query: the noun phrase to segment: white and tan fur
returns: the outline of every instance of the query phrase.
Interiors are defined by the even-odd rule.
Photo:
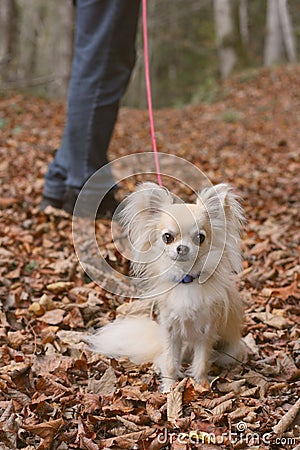
[[[187,360],[191,363],[186,373],[200,383],[206,379],[211,362],[227,365],[240,358],[243,352],[243,346],[241,342],[241,329],[243,317],[243,308],[233,275],[241,269],[240,235],[244,219],[243,212],[230,186],[222,184],[206,188],[200,192],[195,204],[180,202],[165,189],[153,183],[148,182],[140,185],[135,192],[128,196],[125,206],[121,213],[121,221],[127,231],[131,243],[132,261],[132,271],[136,278],[141,281],[144,297],[151,298],[158,304],[159,315],[157,322],[150,317],[128,317],[118,319],[104,327],[89,339],[90,345],[94,350],[111,357],[117,358],[125,356],[137,363],[152,362],[161,375],[163,391],[168,391],[176,379],[183,376],[182,362]],[[181,282],[187,274],[193,281],[186,283]]]

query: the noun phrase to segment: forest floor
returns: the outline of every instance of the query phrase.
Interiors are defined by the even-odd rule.
[[[243,334],[251,351],[250,361],[227,370],[212,369],[210,386],[199,385],[188,379],[181,381],[170,394],[161,394],[159,378],[148,365],[136,366],[125,359],[116,361],[91,353],[82,341],[83,334],[115,317],[117,308],[125,300],[107,292],[87,277],[78,263],[73,247],[70,217],[62,214],[47,215],[39,211],[44,173],[61,139],[65,110],[63,104],[16,93],[1,93],[0,98],[0,172],[1,176],[0,211],[0,449],[55,450],[80,449],[204,449],[300,449],[300,419],[299,411],[300,371],[299,291],[300,277],[300,152],[300,66],[250,72],[231,79],[222,86],[214,103],[187,106],[182,109],[166,109],[155,112],[155,117],[159,150],[185,158],[205,172],[213,183],[230,182],[243,200],[247,221],[243,241],[243,272],[239,280],[239,288],[246,310]],[[123,108],[109,153],[112,159],[132,153],[151,150],[147,112]],[[108,242],[107,257],[124,272],[129,267],[109,242],[110,225],[107,220],[97,224],[101,242]],[[121,196],[133,190],[135,182],[128,180],[122,185]]]

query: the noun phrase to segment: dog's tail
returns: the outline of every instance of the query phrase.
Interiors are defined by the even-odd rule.
[[[128,317],[123,319],[118,319],[102,328],[95,334],[87,338],[87,342],[89,343],[92,350],[107,356],[112,357],[117,359],[121,357],[127,357],[133,362],[137,364],[152,362],[161,354],[161,342],[158,324],[149,318],[141,317]]]

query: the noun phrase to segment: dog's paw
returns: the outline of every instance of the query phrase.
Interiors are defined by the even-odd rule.
[[[161,380],[161,386],[160,391],[163,393],[169,393],[174,385],[176,381],[175,379],[164,377],[162,377]]]
[[[208,378],[207,373],[203,373],[201,370],[200,372],[191,367],[186,371],[186,376],[187,376],[192,379],[197,383],[206,387],[209,386],[209,382]]]
[[[196,377],[198,378],[193,378],[197,385],[201,386],[201,389],[208,390],[210,390],[210,383],[208,377],[202,377],[200,378]]]

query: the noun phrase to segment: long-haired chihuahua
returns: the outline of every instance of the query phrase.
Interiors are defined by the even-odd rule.
[[[158,305],[158,318],[129,316],[116,320],[102,328],[88,339],[92,349],[107,356],[117,358],[125,356],[137,363],[152,362],[161,376],[163,392],[167,392],[178,378],[187,375],[199,382],[206,380],[208,371],[212,362],[228,365],[242,358],[245,350],[241,340],[241,329],[243,318],[243,308],[234,277],[241,268],[241,252],[240,248],[241,232],[244,221],[243,211],[231,187],[225,183],[203,189],[198,195],[196,203],[184,203],[164,188],[150,182],[145,182],[138,187],[136,191],[127,197],[125,206],[120,213],[120,219],[127,233],[131,248],[132,272],[136,279],[141,281],[144,297],[150,298]],[[185,373],[183,368],[185,361],[191,363]]]

